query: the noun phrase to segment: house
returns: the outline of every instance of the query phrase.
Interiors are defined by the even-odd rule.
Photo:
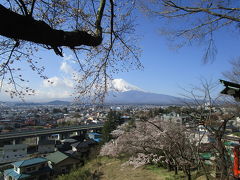
[[[91,139],[87,140],[86,140],[82,142],[78,142],[71,145],[72,147],[72,151],[77,152],[85,152],[89,151],[90,147],[91,147],[96,144],[96,141],[95,141]]]
[[[57,152],[52,153],[45,157],[49,160],[48,161],[49,165],[53,170],[54,175],[65,174],[65,173],[69,173],[71,169],[77,168],[81,163],[81,161],[80,160],[76,158],[66,154],[59,151],[55,151]]]
[[[71,144],[77,142],[77,140],[73,139],[63,139],[65,140],[57,141],[56,145],[56,149],[60,151],[66,151],[71,150]]]
[[[190,138],[195,141],[196,141],[197,144],[206,144],[210,143],[214,141],[213,136],[212,138],[211,133],[209,133],[207,129],[202,125],[198,125],[196,128],[196,129],[189,138]]]
[[[168,114],[163,114],[161,117],[162,120],[166,122],[171,122],[176,123],[180,125],[184,124],[186,121],[187,117],[185,116],[183,116],[177,113],[173,112],[172,112]]]
[[[12,163],[13,167],[12,169],[8,169],[4,171],[4,180],[17,180],[21,179],[28,180],[46,180],[50,179],[50,176],[51,170],[48,165],[48,160],[44,158],[33,158],[29,159]]]
[[[200,132],[194,132],[196,133],[192,134],[191,139],[194,139],[195,140],[197,144],[207,144],[213,142],[213,139],[210,133],[208,132],[204,132],[198,131]]]
[[[89,157],[91,147],[92,147],[97,144],[97,142],[91,139],[89,139],[82,142],[78,142],[73,144],[71,144],[72,150],[68,151],[66,151],[66,153],[71,155],[73,156],[77,156],[79,158],[84,158]]]
[[[38,143],[38,152],[41,153],[50,153],[55,151],[55,140],[40,140]]]
[[[5,145],[1,148],[0,153],[0,162],[3,163],[12,162],[20,160],[22,158],[26,157],[27,155],[27,145],[25,144],[13,144],[11,145]]]

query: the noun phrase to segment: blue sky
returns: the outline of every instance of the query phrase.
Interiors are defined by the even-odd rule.
[[[199,82],[199,78],[202,77],[216,81],[223,77],[221,73],[230,69],[230,65],[228,61],[239,56],[240,39],[238,32],[224,31],[217,32],[215,36],[216,44],[218,51],[215,62],[203,64],[202,59],[204,47],[196,45],[186,47],[176,50],[170,49],[168,40],[158,32],[158,29],[161,25],[160,21],[153,20],[142,16],[136,20],[138,21],[137,34],[141,36],[140,45],[143,51],[142,52],[141,61],[144,67],[144,70],[133,70],[129,72],[120,73],[114,75],[114,78],[121,78],[130,83],[146,91],[170,95],[177,96],[182,92],[181,87],[187,87],[190,85],[197,85]],[[43,58],[40,63],[41,64],[46,66],[46,73],[48,77],[57,81],[54,86],[50,86],[36,75],[31,72],[28,68],[24,67],[24,73],[25,77],[28,77],[31,83],[30,85],[39,91],[39,97],[31,98],[25,98],[29,101],[34,100],[48,100],[52,98],[67,98],[73,88],[72,84],[67,80],[71,79],[71,73],[69,72],[74,65],[71,61],[71,51],[64,51],[66,56],[64,59],[55,55],[53,51],[40,50],[39,55]],[[8,100],[6,94],[1,94],[0,100]]]
[[[134,71],[127,73],[118,74],[118,77],[122,78],[148,91],[177,96],[181,90],[181,87],[186,87],[192,84],[197,85],[199,78],[203,77],[207,79],[217,80],[223,77],[221,73],[230,69],[229,59],[230,60],[239,56],[240,39],[237,33],[227,31],[216,32],[216,44],[218,51],[215,62],[204,64],[202,60],[204,49],[204,47],[197,45],[189,46],[176,50],[172,50],[169,45],[169,41],[157,31],[161,25],[160,23],[147,18],[143,18],[141,23],[138,27],[138,32],[143,35],[143,39],[141,41],[141,45],[143,49],[143,52],[141,60],[144,66],[144,71]]]

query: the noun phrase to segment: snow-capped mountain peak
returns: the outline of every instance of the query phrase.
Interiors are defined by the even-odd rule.
[[[138,87],[131,84],[122,79],[114,79],[113,81],[112,79],[111,88],[109,89],[120,92],[124,92],[133,90],[140,91],[144,91]]]

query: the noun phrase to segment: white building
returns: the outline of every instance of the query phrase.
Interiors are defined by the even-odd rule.
[[[182,125],[185,121],[186,117],[184,116],[179,115],[178,113],[172,112],[168,114],[163,114],[161,117],[162,120],[166,122],[171,122],[176,123],[180,125]]]
[[[194,139],[197,143],[198,144],[204,144],[208,143],[212,141],[212,138],[210,134],[207,130],[203,125],[199,125],[197,128],[195,133],[194,134]]]
[[[234,119],[232,123],[232,124],[237,127],[240,128],[240,117],[236,117],[235,121]]]
[[[17,161],[27,156],[27,145],[25,144],[15,144],[11,145],[4,145],[0,150],[0,159],[1,163],[3,163]]]

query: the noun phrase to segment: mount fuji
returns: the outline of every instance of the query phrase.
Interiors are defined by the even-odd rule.
[[[112,81],[109,89],[113,91],[120,92],[135,91],[145,91],[136,86],[129,83],[122,79],[115,79],[113,80]]]
[[[145,91],[138,87],[129,83],[122,79],[114,79],[111,84],[109,90],[110,88],[110,90],[105,100],[105,103],[114,104],[146,104],[167,105],[183,105],[186,100],[182,98],[172,96],[168,95],[153,93]]]

